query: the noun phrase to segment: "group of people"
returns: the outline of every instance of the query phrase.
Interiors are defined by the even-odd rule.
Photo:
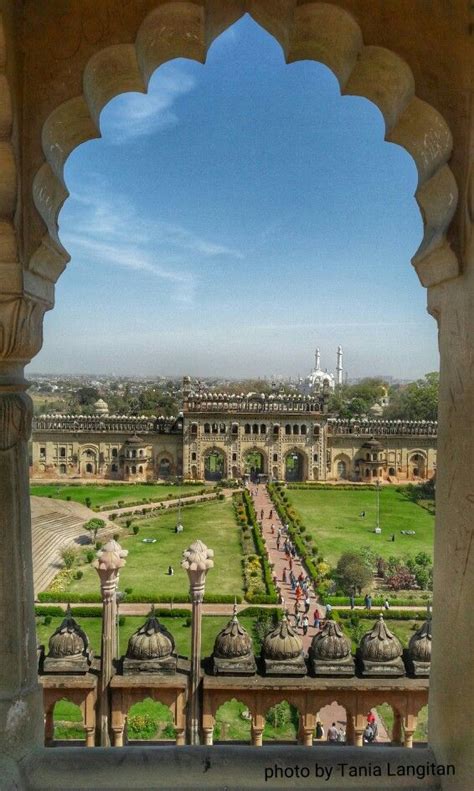
[[[367,715],[367,723],[364,731],[363,738],[365,743],[372,743],[376,741],[378,732],[378,726],[376,717],[373,711],[371,709]],[[327,741],[331,743],[345,742],[346,738],[346,734],[342,727],[339,729],[334,721],[327,731]],[[316,724],[315,734],[317,739],[324,739],[324,728],[322,723],[319,719]]]

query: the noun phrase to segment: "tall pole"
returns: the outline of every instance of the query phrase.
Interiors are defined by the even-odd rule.
[[[376,488],[376,528],[380,528],[380,481],[377,477]]]
[[[117,645],[115,637],[117,607],[116,598],[119,576],[119,571],[125,564],[125,557],[129,554],[116,541],[110,540],[97,554],[97,559],[93,564],[99,575],[103,606],[102,617],[101,656],[101,667],[98,686],[98,707],[97,740],[102,747],[110,746],[110,717],[109,685],[113,674],[113,662],[117,652]]]
[[[192,635],[191,658],[191,692],[188,710],[187,722],[188,740],[189,744],[194,745],[200,744],[200,727],[201,711],[200,700],[201,678],[201,636],[202,604],[204,596],[206,573],[214,564],[213,560],[214,552],[198,539],[183,553],[182,567],[187,571],[190,585],[190,593],[192,604]]]

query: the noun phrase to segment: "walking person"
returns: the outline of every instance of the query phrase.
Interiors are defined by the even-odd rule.
[[[339,733],[335,722],[333,722],[331,726],[328,728],[327,737],[327,741],[330,743],[337,743],[339,738]]]
[[[273,515],[273,509],[270,509],[269,514],[269,519],[272,519]]]
[[[289,564],[289,569],[292,570],[293,564],[293,560],[291,556],[290,555]]]
[[[372,607],[372,598],[369,594],[367,597],[367,609],[370,611]]]
[[[280,546],[280,535],[278,535],[277,538],[276,543],[276,547],[279,552]]]
[[[299,628],[301,626],[302,622],[302,617],[300,612],[298,611],[295,617],[295,624],[296,628]]]
[[[355,597],[353,593],[350,596],[350,606],[351,610],[353,610],[355,606]]]
[[[310,599],[309,595],[306,595],[305,602],[305,613],[306,615],[309,611],[310,607]]]
[[[331,603],[330,605],[329,602],[326,606],[326,610],[325,615],[327,620],[331,619],[332,609]]]
[[[318,608],[315,608],[313,615],[313,625],[315,629],[319,630],[320,626],[320,613]]]
[[[304,636],[307,634],[309,625],[309,621],[307,615],[304,615],[303,620],[303,634]]]
[[[282,580],[283,584],[287,584],[287,570],[285,566],[282,573]]]

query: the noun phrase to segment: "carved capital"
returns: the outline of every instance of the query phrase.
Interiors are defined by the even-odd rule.
[[[42,346],[43,336],[42,331],[44,314],[47,308],[46,304],[23,297],[5,299],[0,302],[0,359],[7,360],[18,360],[29,362],[38,352]]]
[[[13,393],[0,393],[0,451],[6,451],[12,448],[21,441],[27,441],[30,435],[31,429],[32,407],[31,399],[24,393],[17,394]]]

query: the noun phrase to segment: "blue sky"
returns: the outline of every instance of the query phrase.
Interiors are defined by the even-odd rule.
[[[306,61],[286,66],[279,45],[246,16],[212,45],[205,65],[179,59],[164,65],[152,76],[148,95],[124,94],[105,107],[101,119],[102,138],[84,144],[73,152],[66,166],[66,182],[71,194],[60,215],[60,236],[73,259],[57,285],[56,310],[46,315],[44,348],[31,367],[33,371],[242,376],[307,373],[312,364],[314,346],[320,346],[322,367],[334,368],[337,344],[342,344],[349,377],[382,373],[410,379],[438,367],[435,323],[426,312],[426,296],[409,261],[421,241],[421,220],[413,195],[416,188],[416,170],[411,158],[401,148],[384,142],[382,116],[372,104],[357,97],[341,97],[335,77],[323,66]]]

